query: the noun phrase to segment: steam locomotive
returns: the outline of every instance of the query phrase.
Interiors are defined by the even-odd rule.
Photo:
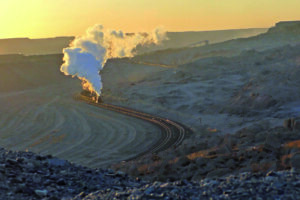
[[[99,103],[103,103],[103,101],[101,97],[102,96],[97,96],[96,93],[85,90],[83,90],[80,94],[83,96],[87,97],[93,101]]]

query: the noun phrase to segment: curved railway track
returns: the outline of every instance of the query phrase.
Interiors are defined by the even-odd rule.
[[[91,105],[116,112],[126,115],[144,120],[149,122],[161,128],[162,134],[158,141],[152,145],[149,149],[147,149],[128,159],[124,161],[132,160],[143,156],[149,153],[155,154],[162,151],[167,150],[168,148],[177,146],[181,144],[185,137],[190,131],[187,127],[177,122],[172,121],[168,119],[156,116],[128,108],[114,105],[105,103],[97,103],[90,98],[90,97],[79,94],[74,97],[77,100],[82,101]]]

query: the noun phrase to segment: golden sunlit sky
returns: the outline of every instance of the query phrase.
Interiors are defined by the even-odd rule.
[[[260,27],[269,27],[274,25],[277,21],[296,20],[300,20],[300,0],[0,0],[0,38],[28,37],[35,38],[62,36],[81,35],[88,27],[97,23],[111,29],[120,29],[127,32],[142,31],[147,31],[151,30],[159,25],[163,25],[167,31],[190,31],[230,29]]]

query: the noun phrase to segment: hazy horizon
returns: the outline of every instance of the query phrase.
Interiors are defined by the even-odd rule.
[[[267,29],[271,27],[273,26],[271,26],[269,27],[259,27],[241,28],[224,29],[206,30],[195,30],[177,31],[165,31],[168,33],[179,33],[200,32],[209,32],[226,31],[242,30],[259,29]],[[28,36],[20,37],[14,37],[0,38],[0,40],[11,39],[28,39],[32,40],[37,39],[45,39],[58,38],[71,37],[75,37],[80,35],[56,35],[58,36],[41,37],[26,37]],[[128,33],[134,33],[132,32],[125,32]],[[299,21],[297,20],[291,20],[294,21]],[[277,22],[273,24],[275,25]],[[299,20],[300,22],[300,19]]]
[[[122,30],[125,32],[148,32],[158,26],[164,26],[165,30],[172,32],[191,31],[203,31],[254,28],[264,28],[269,27],[280,21],[300,20],[300,14],[298,10],[300,6],[300,1],[296,0],[279,0],[275,2],[271,0],[236,1],[238,0],[216,1],[192,0],[183,1],[179,0],[165,0],[158,2],[147,0],[132,0],[128,1],[114,0],[105,0],[101,1],[89,0],[85,1],[77,0],[71,2],[63,0],[46,0],[42,1],[36,0],[22,1],[20,0],[0,1],[1,10],[0,17],[1,31],[0,38],[45,38],[59,36],[75,36],[84,34],[85,30],[95,24],[102,24],[104,27],[115,30]]]

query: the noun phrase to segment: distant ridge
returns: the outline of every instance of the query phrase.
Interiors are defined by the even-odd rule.
[[[294,33],[300,33],[300,21],[282,21],[277,23],[276,23],[274,27],[270,28],[267,33],[285,32]]]
[[[16,40],[29,40],[33,41],[38,40],[53,40],[60,39],[64,39],[75,38],[72,36],[56,36],[58,37],[43,38],[31,38],[25,37],[9,38],[1,38],[0,41],[2,41],[9,40],[7,41]]]
[[[248,37],[264,33],[268,30],[267,29],[261,28],[250,28],[248,29],[235,29],[227,30],[205,31],[198,31],[176,32],[167,32],[168,40],[164,41],[161,45],[151,45],[146,47],[142,46],[138,46],[136,49],[136,54],[141,54],[146,52],[150,52],[163,49],[172,48],[178,48],[185,47],[196,44],[196,47],[200,41],[207,40],[211,44],[233,39],[240,38]],[[62,53],[62,49],[68,46],[70,42],[75,38],[73,37],[55,37],[53,38],[42,38],[38,39],[22,38],[18,38],[0,39],[0,55],[7,54],[17,54],[34,55],[55,54]],[[127,33],[128,35],[133,34],[131,33]]]
[[[134,57],[132,60],[139,63],[149,63],[158,65],[162,65],[177,66],[189,63],[193,63],[198,60],[214,56],[215,57],[230,57],[239,55],[241,53],[251,51],[264,51],[270,49],[277,48],[283,46],[300,44],[300,21],[292,21],[288,22],[280,22],[276,23],[274,27],[272,27],[264,32],[250,37],[240,37],[232,39],[227,40],[223,42],[215,43],[211,43],[209,39],[209,44],[205,45],[205,42],[198,45],[193,44],[199,44],[200,42],[192,44],[192,45],[179,48],[172,48],[160,50],[159,51],[142,54]]]
[[[152,46],[142,48],[138,47],[137,49],[137,53],[140,54],[151,52],[159,50],[174,48],[178,48],[196,46],[201,46],[207,44],[207,43],[212,44],[222,42],[229,40],[240,38],[245,38],[258,35],[264,33],[269,29],[266,28],[251,28],[247,29],[234,29],[224,30],[202,31],[196,31],[174,32],[167,32],[167,36],[169,39],[162,42],[162,45]],[[208,42],[202,42],[206,40]]]
[[[14,38],[0,39],[0,55],[7,54],[18,54],[33,55],[40,54],[38,55],[45,54],[53,54],[62,53],[62,49],[68,46],[70,42],[75,38],[73,37],[56,37],[52,38],[40,38],[36,39],[24,38]]]

